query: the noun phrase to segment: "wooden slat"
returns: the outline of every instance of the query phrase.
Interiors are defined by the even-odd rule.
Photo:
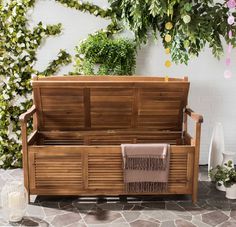
[[[110,184],[122,191],[124,186],[123,183],[122,158],[121,153],[117,153],[116,151],[106,154],[98,153],[92,151],[88,153],[88,189],[93,189],[98,188],[101,190],[107,190]],[[192,147],[191,149],[187,148],[181,149],[177,146],[173,146],[171,153],[170,163],[169,182],[169,188],[170,192],[173,185],[173,183],[175,188],[181,188],[187,190],[191,190],[192,185],[191,180],[192,169],[188,166],[193,166],[193,157],[194,151]]]
[[[53,153],[43,152],[32,152],[30,155],[31,159],[31,163],[34,163],[30,170],[32,175],[34,179],[32,181],[31,185],[31,189],[41,189],[45,188],[45,189],[53,187],[54,188],[62,187],[66,189],[67,188],[73,186],[77,186],[78,189],[83,187],[82,185],[83,179],[83,175],[82,170],[83,166],[81,153],[75,152],[77,153],[71,153],[57,151]]]
[[[110,78],[106,77],[78,77],[74,78],[70,77],[66,78],[60,77],[48,79],[41,79],[33,81],[33,88],[40,89],[40,94],[36,95],[39,100],[35,101],[41,117],[41,121],[40,128],[48,131],[59,130],[75,131],[80,130],[125,129],[134,128],[138,129],[142,128],[146,129],[155,128],[159,130],[182,130],[182,114],[184,106],[187,102],[187,96],[189,87],[189,83],[183,79],[170,79],[166,83],[164,78],[136,77],[114,77]],[[164,125],[162,117],[167,120]],[[41,102],[41,107],[38,103]]]

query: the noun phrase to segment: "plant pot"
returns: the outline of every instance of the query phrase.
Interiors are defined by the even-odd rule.
[[[220,181],[220,182],[216,182],[216,188],[217,190],[225,192],[226,191],[226,187],[222,184],[224,183]],[[218,185],[218,183],[219,183],[222,185]]]
[[[229,169],[230,169],[230,167],[226,167],[227,164],[230,160],[232,163],[232,168],[234,168],[234,159],[235,153],[234,152],[224,151],[223,154],[223,160],[222,165]]]
[[[231,186],[226,188],[226,198],[231,199],[236,199],[236,183]]]

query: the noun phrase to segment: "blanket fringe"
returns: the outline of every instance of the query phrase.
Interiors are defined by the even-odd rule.
[[[129,192],[137,193],[144,192],[163,192],[167,191],[168,184],[165,182],[128,182],[130,183],[126,183],[126,191]]]

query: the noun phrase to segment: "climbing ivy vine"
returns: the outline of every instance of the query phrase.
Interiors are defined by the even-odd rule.
[[[15,0],[4,3],[0,0],[0,83],[1,81],[0,94],[0,167],[6,168],[11,167],[21,167],[21,135],[19,121],[19,115],[32,105],[30,80],[33,74],[42,74],[47,75],[56,73],[61,65],[65,65],[71,62],[71,57],[66,51],[62,50],[59,53],[56,59],[50,63],[48,67],[43,72],[39,72],[33,68],[36,61],[36,53],[42,42],[46,37],[56,35],[60,33],[62,28],[61,24],[51,25],[45,25],[40,22],[32,30],[27,27],[28,20],[26,16],[28,9],[34,6],[35,1],[31,0]]]
[[[60,50],[56,59],[49,63],[48,67],[41,72],[37,71],[34,67],[36,60],[36,53],[42,42],[46,37],[60,34],[62,28],[61,24],[53,25],[45,25],[40,22],[37,26],[30,30],[27,25],[28,21],[27,17],[27,13],[30,8],[34,7],[35,0],[14,0],[4,1],[0,0],[0,168],[18,167],[22,167],[21,142],[21,135],[19,121],[20,114],[26,111],[32,104],[31,91],[31,87],[30,83],[32,75],[42,75],[46,76],[54,74],[59,70],[62,65],[68,64],[72,61],[72,57],[64,50]],[[114,18],[114,12],[110,9],[103,9],[96,5],[90,3],[73,0],[54,0],[68,7],[72,8],[111,20],[109,26],[101,31],[109,35],[113,34],[123,29]]]

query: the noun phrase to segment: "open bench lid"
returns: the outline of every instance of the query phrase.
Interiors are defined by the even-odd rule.
[[[32,83],[33,84],[34,100],[38,115],[38,129],[41,131],[72,131],[95,130],[113,130],[117,129],[138,130],[161,130],[182,131],[183,110],[187,103],[187,99],[189,87],[189,83],[187,79],[169,78],[167,82],[165,78],[155,77],[125,76],[52,76],[43,78],[35,78]]]

